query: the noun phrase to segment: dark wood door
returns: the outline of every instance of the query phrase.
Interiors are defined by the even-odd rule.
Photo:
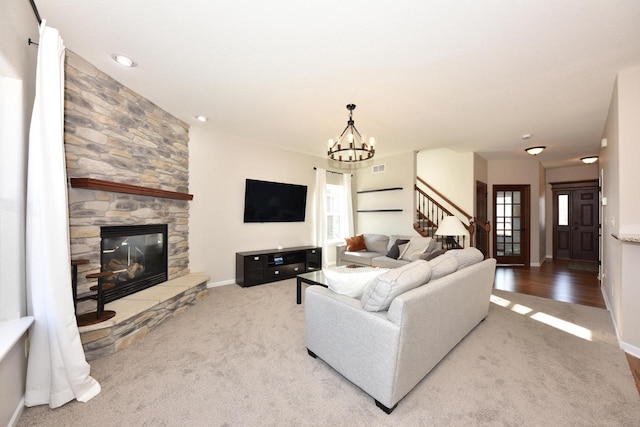
[[[529,208],[530,190],[530,185],[493,185],[493,192],[494,219],[493,246],[494,257],[499,264],[505,264],[529,266],[530,262],[529,249],[530,232],[529,228],[530,214]]]
[[[476,219],[485,223],[487,222],[488,210],[487,200],[488,194],[487,184],[480,181],[476,181]],[[484,255],[486,259],[489,255],[487,252],[487,239],[488,241],[487,231],[482,227],[476,224],[475,237],[475,247],[481,251]]]
[[[597,261],[599,257],[599,189],[596,181],[578,181],[580,182],[552,183],[554,200],[553,251],[555,258]]]
[[[599,249],[598,245],[599,231],[598,198],[598,188],[594,189],[574,190],[572,192],[572,245],[571,258],[576,259],[597,261],[599,257]]]
[[[571,246],[572,242],[571,231],[571,219],[570,215],[571,205],[571,190],[560,190],[553,192],[554,196],[554,236],[553,247],[554,258],[571,259]]]

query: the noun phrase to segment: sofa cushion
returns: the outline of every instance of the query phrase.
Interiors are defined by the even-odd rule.
[[[431,274],[431,267],[427,261],[420,260],[395,269],[391,269],[384,273],[379,275],[372,280],[366,288],[362,296],[361,305],[364,310],[377,312],[387,310],[395,297],[407,291],[417,287],[429,281]]]
[[[449,252],[455,257],[458,263],[458,270],[482,261],[485,258],[481,251],[476,248],[472,247],[466,247],[468,248],[450,250]]]
[[[365,243],[364,237],[363,235],[360,235],[356,236],[345,238],[345,241],[347,245],[347,251],[352,252],[363,250],[367,250]]]
[[[428,262],[432,269],[431,280],[436,280],[447,275],[457,271],[458,267],[458,262],[456,258],[453,254],[450,254],[451,251],[447,251],[446,253]]]
[[[361,298],[364,290],[371,280],[377,276],[387,271],[387,269],[383,268],[366,267],[354,268],[344,267],[339,267],[323,269],[323,274],[329,289],[336,293],[349,296],[355,298]]]
[[[356,252],[346,252],[341,255],[341,264],[346,264],[353,263],[363,265],[372,265],[372,259],[373,259],[382,255],[376,252],[364,251],[358,251]]]
[[[409,240],[405,239],[397,239],[386,254],[386,257],[397,259],[399,258],[401,250],[400,250],[399,246],[405,244],[409,242]],[[404,246],[403,246],[403,250],[404,250]]]
[[[364,241],[367,251],[376,252],[383,254],[386,254],[387,248],[389,241],[389,237],[385,235],[379,234],[364,234]]]
[[[427,237],[415,236],[410,239],[407,246],[403,252],[399,255],[399,259],[403,259],[408,261],[412,261],[416,259],[415,255],[417,255],[430,252],[435,246],[435,241],[431,237]]]

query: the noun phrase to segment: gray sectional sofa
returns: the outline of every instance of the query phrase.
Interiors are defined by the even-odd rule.
[[[407,264],[418,259],[427,259],[433,252],[442,248],[442,244],[429,237],[398,235],[393,235],[389,236],[381,234],[363,234],[366,247],[366,250],[354,251],[347,251],[347,244],[341,244],[336,246],[336,266],[349,265],[370,266],[388,268],[396,268]],[[414,242],[423,241],[426,246],[424,251],[417,253],[412,253],[412,256],[401,259],[395,259],[387,256],[398,240],[403,241],[413,239]]]
[[[408,393],[471,331],[487,316],[494,279],[496,259],[483,260],[482,254],[473,248],[453,250],[430,261],[419,260],[384,272],[370,282],[360,299],[338,294],[322,286],[310,286],[305,291],[305,341],[309,354],[322,360],[375,399],[376,405],[389,414],[401,399]]]

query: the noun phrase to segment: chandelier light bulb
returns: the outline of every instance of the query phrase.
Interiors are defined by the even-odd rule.
[[[369,143],[370,147],[373,147],[375,143],[375,139],[374,137],[370,137],[369,139]]]

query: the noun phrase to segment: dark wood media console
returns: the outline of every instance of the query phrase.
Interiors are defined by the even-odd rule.
[[[295,277],[299,274],[322,269],[322,248],[313,246],[303,246],[299,247],[243,252],[236,253],[236,283],[244,287],[277,281]]]

